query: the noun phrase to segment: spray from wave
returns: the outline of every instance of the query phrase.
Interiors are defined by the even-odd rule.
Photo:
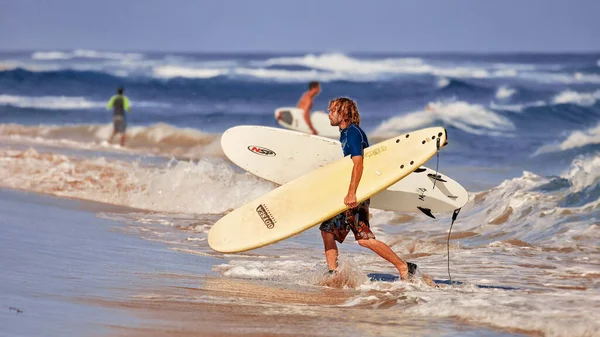
[[[33,149],[23,151],[9,150],[0,150],[0,160],[4,163],[0,167],[0,181],[2,186],[64,197],[70,197],[160,212],[196,214],[219,214],[239,206],[273,189],[274,185],[249,174],[235,172],[231,165],[221,159],[207,158],[196,162],[172,161],[162,167],[149,167],[134,163],[116,160],[109,160],[103,157],[94,159],[81,159],[51,152],[39,152]]]

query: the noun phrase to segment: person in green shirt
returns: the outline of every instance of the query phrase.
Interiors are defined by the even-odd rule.
[[[117,91],[117,95],[112,96],[107,105],[107,110],[113,109],[113,132],[109,140],[109,144],[117,133],[121,133],[120,144],[122,146],[124,146],[126,129],[127,125],[125,115],[125,111],[130,112],[130,103],[128,98],[123,94],[124,90],[121,86]]]

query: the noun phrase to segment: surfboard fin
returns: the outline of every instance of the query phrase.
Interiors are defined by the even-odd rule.
[[[431,209],[425,208],[418,206],[417,208],[421,211],[426,215],[434,219],[436,219],[435,216],[431,213]]]
[[[440,177],[442,176],[438,174],[435,175],[433,174],[428,174],[428,178],[429,177],[438,181],[443,182],[448,182]]]
[[[420,173],[426,171],[426,169],[424,168],[418,168],[413,172],[417,173]]]

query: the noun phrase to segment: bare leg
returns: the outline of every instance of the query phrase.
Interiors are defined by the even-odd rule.
[[[394,253],[392,249],[386,244],[378,240],[374,239],[362,239],[358,241],[359,245],[370,249],[376,253],[381,257],[393,264],[399,272],[402,280],[406,280],[408,277],[408,267],[406,262],[401,259],[398,255]]]
[[[121,136],[120,140],[120,144],[123,148],[124,145],[125,139],[125,133],[122,133]]]
[[[108,138],[108,143],[111,143],[112,141],[112,140],[116,134],[116,132],[114,129],[113,131],[109,139]]]
[[[322,236],[325,250],[325,255],[329,270],[336,270],[337,268],[338,249],[333,235],[332,233],[321,231]]]

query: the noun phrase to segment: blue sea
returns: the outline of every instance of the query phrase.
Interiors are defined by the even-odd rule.
[[[145,255],[177,254],[169,259],[157,258],[156,273],[144,263],[144,275],[156,281],[127,288],[128,297],[104,294],[103,302],[79,294],[73,302],[137,312],[146,306],[165,321],[160,324],[106,319],[105,325],[141,334],[140,326],[184,326],[191,331],[220,334],[249,333],[284,335],[298,329],[307,335],[336,336],[319,322],[320,315],[364,317],[343,323],[348,336],[379,335],[488,335],[594,336],[600,327],[600,54],[351,54],[337,53],[277,54],[160,53],[83,50],[50,51],[0,52],[0,184],[5,199],[33,212],[46,212],[38,198],[77,200],[77,207],[53,201],[59,212],[88,212],[99,227],[89,233],[98,236],[97,251],[111,236],[96,234],[103,230],[142,239]],[[335,285],[322,283],[326,266],[317,227],[277,244],[242,254],[222,255],[209,249],[206,239],[209,228],[225,213],[277,187],[243,171],[226,159],[220,147],[220,134],[235,125],[277,126],[273,112],[279,107],[294,106],[312,80],[320,81],[322,90],[314,104],[314,110],[326,110],[329,100],[344,95],[357,101],[363,127],[373,143],[407,131],[441,125],[447,129],[449,143],[426,166],[435,167],[464,186],[472,197],[455,222],[450,243],[452,278],[462,282],[461,286],[433,288],[420,283],[372,282],[363,276],[369,273],[394,273],[394,267],[351,241],[340,245],[345,280]],[[432,219],[417,213],[404,214],[373,210],[371,222],[376,235],[402,257],[419,265],[420,271],[439,280],[448,280],[446,239],[451,213]],[[123,87],[132,104],[125,148],[106,141],[112,132],[112,114],[105,106],[118,87]],[[197,329],[185,314],[164,318],[163,305],[185,312],[203,310],[211,320],[221,320],[222,330]],[[259,311],[261,319],[245,316],[237,326],[215,313],[211,305],[235,311],[241,306]],[[0,228],[0,235],[28,241],[28,232],[34,231],[25,212],[11,228],[23,228],[22,232]],[[0,276],[0,283],[17,285],[31,275],[14,272]],[[34,275],[61,284],[62,280],[41,263]],[[113,282],[132,278],[125,271],[136,262],[128,260],[120,264]],[[29,335],[5,314],[0,319],[10,326],[9,335]],[[23,259],[47,259],[45,253],[19,249]],[[38,292],[52,296],[70,295],[41,284]],[[198,269],[177,265],[178,257],[183,264],[196,260]],[[259,322],[273,316],[279,328]],[[60,232],[69,226],[50,221]],[[6,291],[29,293],[15,286]],[[59,241],[48,249],[64,249]],[[83,281],[82,288],[99,286]],[[72,231],[64,231],[66,244]]]

